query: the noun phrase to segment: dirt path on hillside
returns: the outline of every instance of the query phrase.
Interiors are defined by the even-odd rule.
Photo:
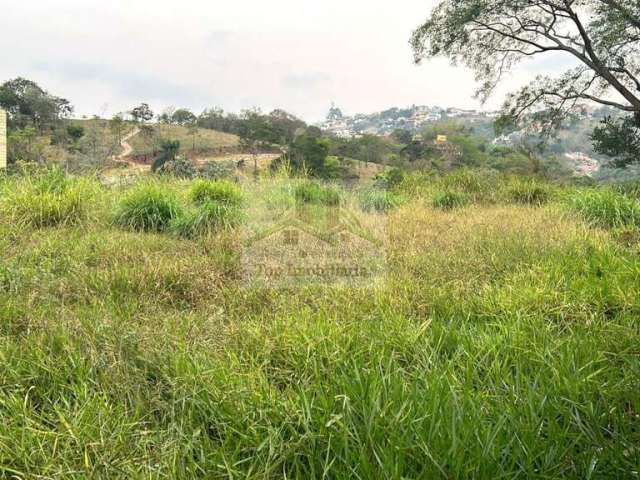
[[[135,127],[134,129],[123,137],[120,144],[122,151],[119,155],[114,155],[113,158],[114,161],[120,163],[126,163],[132,166],[134,163],[127,160],[127,157],[133,153],[133,147],[128,143],[130,139],[137,135],[140,131],[139,127]]]
[[[136,127],[122,138],[120,144],[122,150],[119,154],[115,154],[110,158],[115,165],[103,171],[100,176],[102,183],[106,185],[122,185],[131,183],[141,175],[150,170],[149,166],[139,164],[128,158],[134,151],[129,141],[141,131]]]

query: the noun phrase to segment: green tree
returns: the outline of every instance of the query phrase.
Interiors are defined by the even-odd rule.
[[[186,109],[178,109],[170,116],[170,121],[171,123],[183,126],[191,125],[195,123],[197,119],[196,115],[191,112],[190,110]]]
[[[392,138],[396,141],[402,144],[409,144],[413,139],[413,135],[410,131],[403,129],[397,129],[392,132]]]
[[[159,170],[167,162],[175,160],[179,152],[180,148],[180,142],[177,140],[166,140],[162,142],[160,155],[158,157],[154,162],[151,169],[155,172]]]
[[[195,152],[196,150],[196,142],[199,135],[200,130],[199,129],[195,123],[191,123],[188,127],[188,134],[191,136],[192,140],[192,151]]]
[[[141,103],[140,105],[132,109],[130,113],[136,122],[147,122],[153,119],[154,114],[150,107],[147,103]]]
[[[118,145],[120,145],[122,141],[122,134],[125,124],[123,117],[119,114],[112,117],[109,121],[109,128],[112,133],[115,137]]]
[[[272,127],[273,136],[278,138],[275,143],[283,145],[289,144],[293,142],[297,134],[301,133],[307,127],[306,123],[293,115],[281,109],[277,109],[268,114],[268,120]]]
[[[80,125],[76,125],[72,124],[67,126],[66,131],[68,135],[74,143],[80,140],[85,134],[85,128]]]
[[[327,140],[323,139],[304,133],[296,138],[290,148],[290,154],[293,166],[299,169],[304,168],[310,175],[324,177],[326,160],[329,153],[329,148]]]
[[[594,149],[598,152],[614,158],[614,165],[621,167],[640,161],[640,119],[637,118],[627,117],[620,119],[615,119],[611,117],[606,117],[594,131],[592,137],[594,144]]]
[[[59,123],[61,119],[67,117],[73,112],[73,108],[68,100],[51,95],[35,82],[20,77],[3,83],[0,87],[0,107],[9,113],[9,129],[17,128],[21,129],[31,125],[39,131],[53,128]]]
[[[38,131],[33,127],[29,126],[21,129],[15,129],[9,132],[8,137],[8,159],[11,164],[19,160],[37,162],[42,162],[43,158],[44,145],[41,136],[39,140]]]
[[[158,116],[158,122],[162,124],[171,124],[172,122],[172,117],[174,114],[176,110],[173,106],[169,106],[160,114]]]
[[[444,0],[436,7],[427,21],[414,32],[412,40],[416,61],[443,55],[474,70],[479,84],[477,95],[483,101],[489,97],[506,74],[523,59],[560,52],[578,64],[558,77],[538,77],[529,85],[509,96],[504,104],[502,124],[522,127],[525,123],[546,137],[559,128],[567,116],[581,100],[613,107],[629,117],[617,120],[619,126],[626,129],[628,134],[640,135],[640,62],[636,61],[640,53],[640,3],[635,0]],[[625,145],[619,145],[618,149],[606,151],[623,153]],[[632,161],[634,157],[627,155],[621,163]],[[614,133],[604,128],[600,134]]]

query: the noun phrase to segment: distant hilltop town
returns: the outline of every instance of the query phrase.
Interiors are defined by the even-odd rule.
[[[357,114],[353,116],[345,116],[339,108],[332,104],[325,121],[317,125],[321,129],[338,137],[349,138],[360,136],[364,134],[387,135],[398,129],[417,131],[426,124],[448,119],[459,119],[468,122],[473,122],[493,119],[498,116],[498,112],[487,112],[454,108],[445,108],[414,105],[408,108],[391,108],[387,110],[370,114]]]

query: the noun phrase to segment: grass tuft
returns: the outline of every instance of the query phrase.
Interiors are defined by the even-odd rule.
[[[68,178],[61,169],[53,169],[43,172],[38,172],[34,174],[7,180],[3,189],[4,194],[0,203],[0,209],[16,223],[38,227],[50,227],[64,225],[76,224],[86,219],[90,209],[98,187],[94,182],[83,178]]]
[[[244,218],[242,211],[238,206],[214,202],[210,201],[206,201],[193,210],[190,210],[175,218],[171,224],[171,230],[180,237],[192,239],[199,236],[215,234],[225,230],[230,230],[241,224]]]
[[[469,197],[465,193],[453,191],[443,191],[435,194],[432,201],[432,206],[439,209],[448,210],[464,207],[470,203]]]
[[[510,201],[524,205],[539,206],[546,204],[551,198],[551,191],[549,187],[534,180],[520,180],[512,183],[507,189],[507,196]]]
[[[387,190],[373,189],[369,189],[362,193],[360,197],[360,204],[363,210],[367,212],[375,211],[378,212],[386,212],[395,209],[404,203],[404,199],[397,194],[394,193]]]
[[[183,210],[177,196],[161,183],[150,182],[136,186],[122,198],[117,207],[114,222],[124,228],[139,231],[153,231],[157,232],[164,231],[170,224],[174,220],[180,216]]]
[[[193,202],[200,205],[210,202],[232,206],[238,206],[242,204],[243,200],[243,196],[241,191],[238,186],[228,181],[222,180],[215,181],[207,180],[196,180],[190,190],[190,197]]]
[[[320,184],[316,182],[305,182],[296,186],[294,193],[294,197],[298,203],[329,206],[338,206],[341,202],[341,195],[337,188],[330,186]]]

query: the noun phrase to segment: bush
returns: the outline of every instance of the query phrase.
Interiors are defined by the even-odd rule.
[[[384,190],[372,189],[363,193],[360,199],[360,203],[363,210],[369,212],[371,211],[384,212],[391,210],[398,207],[403,203],[403,199],[396,194]]]
[[[381,188],[392,189],[402,184],[405,179],[405,174],[401,169],[397,168],[392,168],[387,171],[377,175],[375,178],[375,185]]]
[[[324,186],[314,182],[307,182],[297,185],[294,191],[294,196],[297,202],[305,204],[310,204],[330,206],[336,206],[340,204],[341,200],[340,192],[336,189],[328,186]]]
[[[233,162],[222,162],[216,161],[214,162],[208,162],[202,167],[198,173],[200,177],[211,180],[219,180],[223,179],[232,178],[236,172],[236,164]]]
[[[640,227],[640,203],[637,201],[611,189],[604,188],[596,190],[584,190],[570,197],[568,203],[569,209],[578,214],[586,221],[594,226],[606,228],[631,226]]]
[[[215,233],[221,230],[229,230],[241,224],[243,220],[242,210],[238,206],[209,201],[205,201],[194,210],[189,211],[178,217],[172,222],[171,227],[172,231],[179,236],[185,238],[194,238],[201,235]]]
[[[432,207],[447,210],[463,207],[469,203],[469,199],[467,195],[461,192],[449,191],[444,191],[446,192],[441,192],[435,195],[432,202]]]
[[[538,206],[545,204],[551,199],[551,192],[548,186],[544,185],[532,180],[527,181],[518,181],[507,188],[507,195],[510,201],[522,204]]]
[[[177,156],[174,160],[170,160],[164,163],[158,170],[159,173],[172,175],[179,178],[191,179],[196,177],[198,175],[198,171],[192,162],[187,158],[183,156]]]
[[[86,218],[89,204],[93,195],[95,186],[83,179],[70,179],[61,169],[56,168],[42,172],[35,172],[31,175],[19,179],[4,189],[4,195],[1,208],[5,214],[17,223],[41,227],[47,227],[65,224],[74,224]]]
[[[210,202],[232,206],[238,206],[242,204],[243,200],[243,196],[241,191],[238,186],[228,181],[197,180],[190,189],[190,197],[194,203],[201,205],[205,203]]]
[[[115,222],[122,227],[139,231],[164,231],[173,220],[179,217],[182,212],[182,208],[176,196],[160,184],[148,183],[137,186],[122,199],[117,208]]]

